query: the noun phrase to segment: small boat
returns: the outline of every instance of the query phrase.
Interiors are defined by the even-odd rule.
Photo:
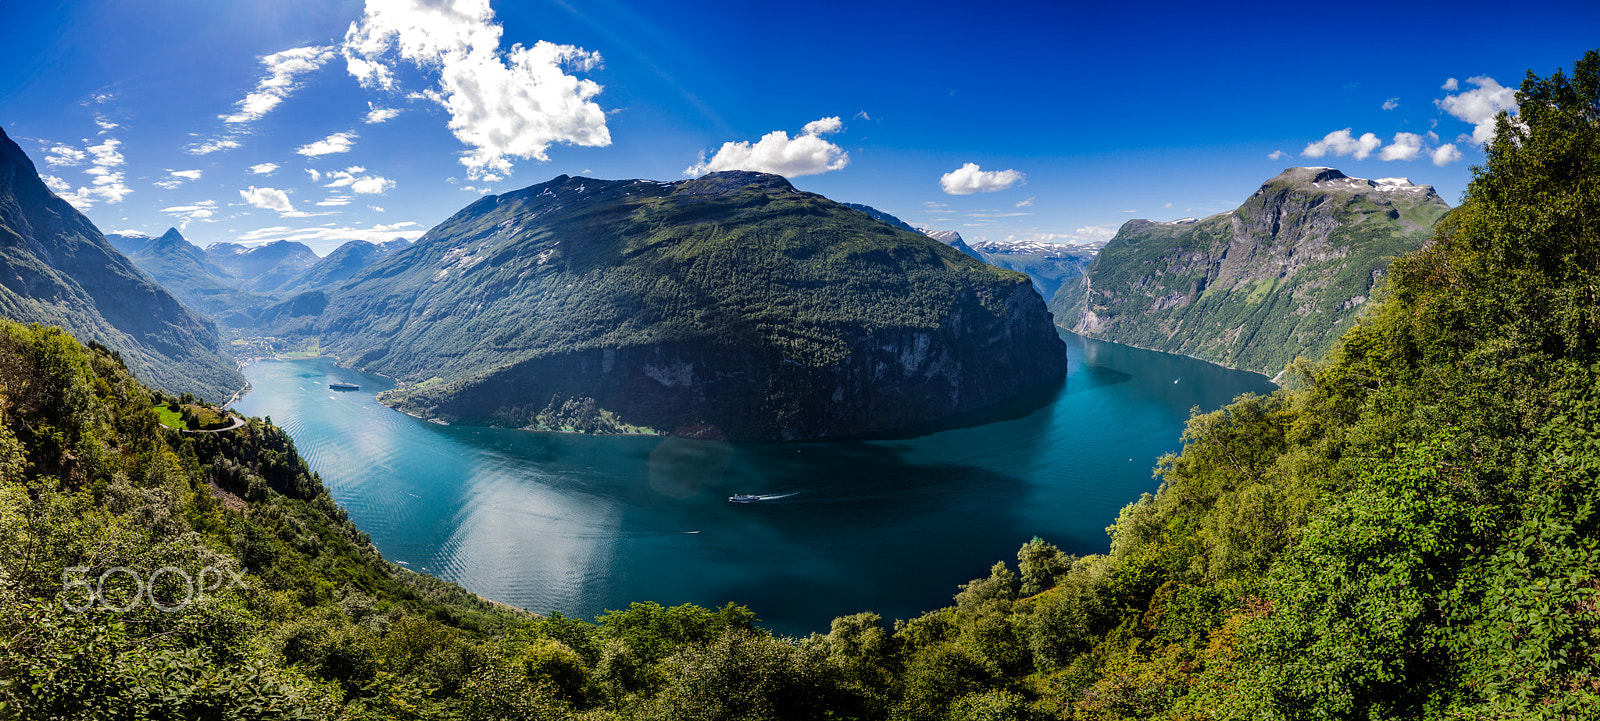
[[[729,497],[727,501],[737,503],[751,503],[763,500],[763,497],[758,495],[742,494],[736,494]]]
[[[349,391],[360,390],[360,385],[346,382],[334,382],[329,384],[329,388],[334,390]]]

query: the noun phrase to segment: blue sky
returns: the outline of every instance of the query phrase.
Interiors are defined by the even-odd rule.
[[[815,3],[432,0],[313,2],[304,0],[0,2],[0,125],[27,151],[51,184],[105,230],[156,233],[177,225],[197,244],[297,239],[324,254],[345,240],[417,236],[486,192],[505,192],[563,175],[670,180],[732,166],[783,172],[801,189],[884,209],[912,223],[959,231],[970,240],[1020,238],[1075,242],[1103,239],[1128,219],[1203,216],[1235,207],[1267,178],[1292,165],[1328,165],[1360,178],[1406,176],[1457,202],[1487,131],[1479,121],[1506,106],[1527,70],[1546,75],[1600,44],[1600,4],[1228,4],[1119,6],[1066,3]]]

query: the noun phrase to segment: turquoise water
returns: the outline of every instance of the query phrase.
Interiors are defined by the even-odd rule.
[[[1036,534],[1074,554],[1103,552],[1109,543],[1104,531],[1122,506],[1158,485],[1150,471],[1159,455],[1174,450],[1190,408],[1216,409],[1241,392],[1271,392],[1266,378],[1179,356],[1064,335],[1070,363],[1067,381],[981,419],[987,422],[896,439],[794,444],[742,444],[649,437],[595,437],[432,424],[386,408],[373,399],[390,381],[340,368],[327,359],[259,362],[244,371],[255,388],[235,407],[250,416],[269,416],[288,432],[337,500],[389,559],[454,582],[487,597],[542,613],[553,611],[586,618],[637,601],[748,605],[776,631],[794,634],[825,629],[834,616],[873,609],[887,618],[905,618],[948,604],[958,584],[985,574],[996,559],[1014,562],[1017,548]],[[771,496],[758,504],[728,503],[733,493]],[[358,382],[361,391],[330,391],[332,381]]]

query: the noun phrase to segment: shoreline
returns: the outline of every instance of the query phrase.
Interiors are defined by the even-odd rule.
[[[1279,388],[1283,387],[1279,380],[1285,371],[1281,371],[1275,376],[1269,376],[1265,373],[1251,369],[1239,368],[1228,366],[1210,359],[1179,352],[1147,347],[1135,344],[1111,340],[1077,332],[1065,326],[1055,325],[1058,330],[1086,339],[1115,344],[1147,351],[1183,357],[1199,361],[1232,371],[1250,373],[1261,376]]]

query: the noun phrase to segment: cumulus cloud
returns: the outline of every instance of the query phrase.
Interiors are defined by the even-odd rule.
[[[365,123],[370,124],[378,124],[383,123],[399,115],[401,111],[397,109],[388,108],[376,106],[369,102],[369,112],[365,119]]]
[[[351,192],[362,194],[380,194],[395,186],[395,181],[378,176],[366,175],[365,167],[353,166],[341,171],[331,171],[326,176],[332,180],[323,187],[332,188],[349,188]]]
[[[605,113],[593,99],[603,88],[597,83],[568,73],[588,73],[603,66],[600,53],[540,40],[529,48],[517,43],[502,51],[500,44],[503,31],[486,0],[368,0],[362,18],[350,26],[341,48],[349,72],[366,87],[396,90],[395,57],[438,76],[438,85],[422,95],[444,107],[451,115],[448,126],[458,140],[472,148],[460,158],[471,179],[495,182],[512,172],[512,158],[548,161],[547,150],[555,142],[602,148],[611,144]]]
[[[1281,150],[1276,150],[1268,154],[1268,158],[1275,161],[1280,160],[1287,156],[1288,154]]]
[[[273,163],[264,163],[252,166],[248,170],[251,174],[265,175],[269,175],[276,171],[280,166]]]
[[[312,182],[319,182],[321,177],[321,173],[315,169],[306,169],[306,172],[310,178]]]
[[[41,176],[41,178],[50,190],[59,194],[69,192],[73,189],[71,183],[59,177],[46,174]]]
[[[255,89],[235,104],[237,111],[232,114],[221,116],[222,121],[231,124],[242,124],[252,122],[266,115],[300,86],[295,77],[318,69],[334,57],[333,47],[308,46],[283,51],[264,57],[262,63],[268,71],[258,83]]]
[[[982,192],[993,192],[1003,190],[1025,182],[1025,174],[1013,169],[997,171],[982,171],[977,163],[966,163],[960,168],[943,175],[940,179],[940,187],[945,193],[955,195],[965,195]]]
[[[98,134],[103,135],[121,126],[118,123],[112,122],[102,117],[97,116],[96,121],[96,125],[102,129]]]
[[[1430,155],[1434,165],[1441,167],[1457,161],[1462,158],[1462,154],[1454,144],[1444,144],[1435,149]]]
[[[708,161],[702,152],[698,164],[685,169],[684,176],[697,177],[707,173],[728,170],[744,170],[770,173],[791,177],[819,174],[844,168],[849,164],[848,152],[821,136],[838,132],[843,128],[842,120],[836,116],[812,121],[803,126],[801,133],[793,138],[781,130],[768,133],[755,143],[744,141],[726,141]]]
[[[1380,153],[1380,158],[1385,161],[1408,161],[1416,159],[1422,151],[1424,136],[1418,134],[1403,132],[1398,132],[1390,145],[1384,147]]]
[[[276,211],[280,213],[289,213],[296,212],[287,195],[284,191],[269,187],[258,188],[252,185],[248,190],[239,190],[239,196],[253,207]]]
[[[343,153],[348,152],[353,146],[353,141],[357,137],[354,133],[343,132],[332,134],[326,138],[295,149],[297,153],[309,157],[319,157],[325,155]]]
[[[1457,79],[1453,77],[1449,78],[1442,84],[1441,89],[1452,92],[1458,90],[1459,86]]]
[[[1387,99],[1382,105],[1382,109],[1386,111],[1395,109],[1395,108],[1399,107],[1399,97]]]
[[[1466,79],[1467,83],[1474,85],[1476,89],[1449,96],[1435,101],[1440,109],[1458,119],[1475,125],[1469,140],[1480,147],[1492,140],[1495,133],[1495,121],[1498,114],[1504,110],[1514,114],[1518,111],[1514,89],[1501,86],[1492,78],[1485,76],[1477,76]],[[1455,90],[1459,87],[1453,79],[1446,85],[1445,90]]]
[[[1336,156],[1351,156],[1357,160],[1363,160],[1382,144],[1378,137],[1371,133],[1365,133],[1358,138],[1353,136],[1350,128],[1328,133],[1322,140],[1308,144],[1301,154],[1306,157],[1319,158],[1329,154]]]
[[[240,143],[236,140],[228,138],[218,138],[190,145],[185,148],[186,152],[197,155],[205,155],[223,150],[236,148],[240,147]]]

